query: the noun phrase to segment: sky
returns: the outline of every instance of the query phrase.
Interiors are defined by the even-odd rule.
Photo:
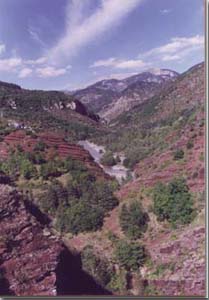
[[[204,60],[204,0],[198,0],[0,0],[0,80],[19,84],[23,87],[31,89],[72,90],[81,88],[103,79],[116,78],[120,79],[154,68],[165,68],[174,70],[181,73],[196,64]]]

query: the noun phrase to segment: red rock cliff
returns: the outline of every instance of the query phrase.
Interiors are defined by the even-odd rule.
[[[55,271],[59,262],[59,256],[62,250],[62,246],[60,241],[41,225],[26,209],[21,195],[13,188],[7,185],[0,185],[0,271],[3,277],[1,286],[0,287],[0,294],[13,294],[18,296],[31,295],[46,295],[51,296],[57,294],[56,287],[56,275]]]

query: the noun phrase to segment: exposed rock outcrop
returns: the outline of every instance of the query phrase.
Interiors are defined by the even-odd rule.
[[[156,294],[168,296],[179,296],[183,295],[188,296],[205,296],[205,247],[204,243],[205,239],[205,228],[201,226],[194,228],[190,226],[181,233],[176,232],[176,235],[172,237],[172,234],[162,235],[160,239],[154,239],[153,241],[147,242],[147,247],[149,251],[153,264],[150,268],[146,267],[144,268],[142,273],[148,288]]]
[[[37,221],[26,209],[21,195],[13,188],[7,185],[0,185],[0,268],[3,278],[2,284],[0,288],[0,294],[12,294],[21,296],[28,295],[50,295],[52,296],[57,294],[56,285],[56,269],[59,262],[58,258],[63,248],[58,238],[54,236]]]
[[[0,295],[33,296],[79,295],[108,295],[110,292],[101,287],[90,275],[83,271],[80,255],[72,253],[68,249],[58,237],[56,237],[46,225],[44,218],[40,218],[40,213],[38,209],[34,210],[17,190],[7,185],[0,185]]]

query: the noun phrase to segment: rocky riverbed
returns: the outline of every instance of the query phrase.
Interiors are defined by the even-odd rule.
[[[116,178],[119,183],[122,183],[123,179],[126,179],[128,174],[131,171],[122,165],[125,158],[124,156],[117,153],[114,154],[114,156],[119,156],[121,161],[121,162],[111,167],[102,165],[101,163],[101,159],[106,150],[105,151],[105,147],[95,144],[87,140],[82,140],[84,141],[79,141],[79,143],[77,143],[83,147],[83,148],[89,152],[94,159],[94,161],[100,165],[103,169],[105,173],[109,174],[111,176]]]

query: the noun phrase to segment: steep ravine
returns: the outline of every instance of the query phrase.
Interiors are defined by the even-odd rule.
[[[67,247],[64,246],[64,248],[59,257],[59,261],[58,265],[56,269],[56,276],[57,280],[56,281],[57,295],[111,295],[111,293],[102,287],[88,274],[82,270],[82,264],[80,254],[73,254],[69,251]]]
[[[82,270],[82,265],[80,255],[72,253],[63,243],[60,238],[51,231],[48,218],[33,204],[33,205],[12,187],[0,184],[0,295],[32,296],[79,295],[108,295],[111,293],[104,289],[89,275]]]

